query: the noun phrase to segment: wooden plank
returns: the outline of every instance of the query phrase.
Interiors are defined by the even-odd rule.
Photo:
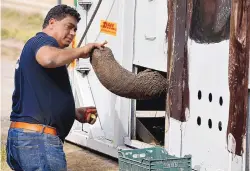
[[[190,24],[191,18],[192,4],[192,0],[168,0],[168,10],[169,12],[167,29],[166,30],[166,34],[168,42],[168,56],[167,77],[169,85],[166,97],[166,107],[167,115],[177,120],[184,122],[186,121],[186,117],[187,111],[189,114],[189,94],[188,71],[188,60],[187,43]]]
[[[249,49],[250,45],[249,43],[250,33],[249,29],[250,17],[249,0],[233,0],[232,3],[231,15],[230,28],[230,43],[229,66],[229,83],[230,99],[229,116],[227,132],[228,138],[228,150],[233,153],[241,156],[243,152],[243,142],[245,137],[246,131],[246,119],[248,99],[248,80],[249,58]]]

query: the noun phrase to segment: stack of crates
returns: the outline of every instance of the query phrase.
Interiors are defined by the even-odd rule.
[[[160,147],[155,147],[151,148],[138,149],[130,150],[119,150],[118,153],[119,170],[122,171],[192,171],[191,155],[187,155],[181,158],[176,157],[174,156],[170,156],[164,148]]]

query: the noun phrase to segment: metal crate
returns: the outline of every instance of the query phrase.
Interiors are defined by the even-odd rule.
[[[155,147],[151,148],[138,149],[130,150],[119,150],[118,153],[119,170],[122,171],[190,171],[192,170],[191,165],[191,155],[187,155],[181,158],[176,157],[174,156],[170,156],[164,148],[158,147]]]

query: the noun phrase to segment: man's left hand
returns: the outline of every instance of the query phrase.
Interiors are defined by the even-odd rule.
[[[76,118],[79,122],[84,123],[88,123],[92,125],[95,123],[98,115],[97,116],[97,111],[95,107],[80,107],[82,108],[77,108],[76,111]]]

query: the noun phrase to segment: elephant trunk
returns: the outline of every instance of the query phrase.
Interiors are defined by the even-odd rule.
[[[113,93],[119,96],[131,99],[145,100],[150,99],[156,98],[166,93],[167,85],[167,81],[159,72],[153,71],[148,69],[137,74],[135,74],[125,69],[116,61],[112,52],[110,48],[106,47],[102,50],[98,49],[94,49],[91,55],[90,60],[93,68],[99,80],[102,84],[106,88]]]

